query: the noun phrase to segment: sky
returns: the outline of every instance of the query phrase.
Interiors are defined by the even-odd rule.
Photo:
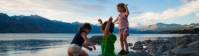
[[[172,23],[179,24],[183,24],[198,23],[199,21],[199,1],[197,0],[0,0],[0,13],[6,13],[10,16],[19,15],[38,15],[47,18],[51,20],[54,20],[66,22],[82,22],[80,23],[88,22],[92,24],[98,24],[97,18],[98,19],[100,18],[105,21],[106,20],[110,17],[113,17],[115,20],[119,13],[117,12],[116,5],[119,3],[123,3],[128,4],[128,8],[130,12],[130,14],[128,18],[130,27],[134,27],[147,26],[153,24],[159,23],[174,24]]]

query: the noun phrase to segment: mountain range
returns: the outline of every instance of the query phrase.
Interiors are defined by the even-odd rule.
[[[0,33],[74,33],[78,31],[80,26],[84,23],[75,22],[71,23],[70,23],[59,21],[54,20],[50,20],[46,18],[37,15],[23,16],[25,15],[13,16],[8,16],[8,15],[4,13],[0,13]],[[132,27],[129,32],[132,33],[198,33],[199,28],[199,24],[197,23],[192,23],[187,25],[173,24],[156,23],[148,26],[137,28]],[[101,33],[100,26],[98,25],[92,25],[92,33]],[[116,33],[118,32],[118,28],[116,27],[115,26],[114,32]],[[197,32],[194,32],[195,31]]]
[[[142,27],[139,28],[140,31],[150,31],[160,33],[175,33],[173,32],[182,33],[184,32],[182,31],[187,31],[183,33],[199,33],[198,32],[199,28],[199,24],[198,23],[184,24],[186,25],[176,24],[167,24],[161,23],[157,23],[155,24],[154,24]]]

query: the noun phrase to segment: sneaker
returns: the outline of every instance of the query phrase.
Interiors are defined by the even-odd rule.
[[[121,50],[119,53],[119,55],[125,55],[126,53],[126,51],[125,50]]]

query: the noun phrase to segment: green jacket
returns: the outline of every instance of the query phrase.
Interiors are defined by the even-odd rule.
[[[114,50],[115,49],[114,46],[116,39],[117,39],[115,35],[112,34],[106,37],[104,36],[101,44],[103,45],[101,45],[102,51],[102,56],[116,56]]]

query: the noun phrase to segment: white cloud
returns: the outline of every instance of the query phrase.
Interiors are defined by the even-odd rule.
[[[95,10],[98,10],[103,7],[100,5],[93,5],[85,4],[84,1],[80,0],[0,0],[0,12],[9,13],[7,14],[11,16],[14,15],[30,15],[34,14],[39,15],[43,17],[45,17],[52,20],[56,20],[68,22],[73,22],[77,21],[84,22],[86,18],[87,20],[86,22],[90,21],[93,22],[93,19],[90,19],[93,17],[87,17],[89,16],[82,17],[85,15],[83,15],[84,13],[89,11],[91,12],[95,12]],[[94,9],[91,9],[92,8]],[[101,10],[102,12],[102,9]]]
[[[193,13],[198,13],[199,6],[198,5],[198,1],[190,1],[189,3],[185,4],[182,6],[178,8],[173,9],[175,8],[168,9],[160,13],[149,12],[143,13],[140,15],[134,18],[140,19],[144,19],[147,20],[145,19],[150,20],[161,20],[174,19],[178,17],[180,17],[192,14]]]
[[[51,3],[56,3],[57,2],[49,2],[48,4],[43,2],[43,0],[32,0],[34,1],[26,0],[1,0],[0,3],[0,4],[4,4],[2,5],[0,5],[0,10],[7,13],[12,16],[13,15],[25,15],[36,14],[41,16],[46,17],[51,19],[60,18],[60,20],[64,20],[62,18],[66,17],[63,15],[70,16],[74,14],[71,12],[67,12],[70,11],[69,9],[68,11],[66,10],[67,11],[60,10],[56,8],[55,9],[51,9],[49,8],[53,8],[55,6],[57,5],[55,5],[53,6],[53,4],[52,5],[52,6],[49,6]]]

